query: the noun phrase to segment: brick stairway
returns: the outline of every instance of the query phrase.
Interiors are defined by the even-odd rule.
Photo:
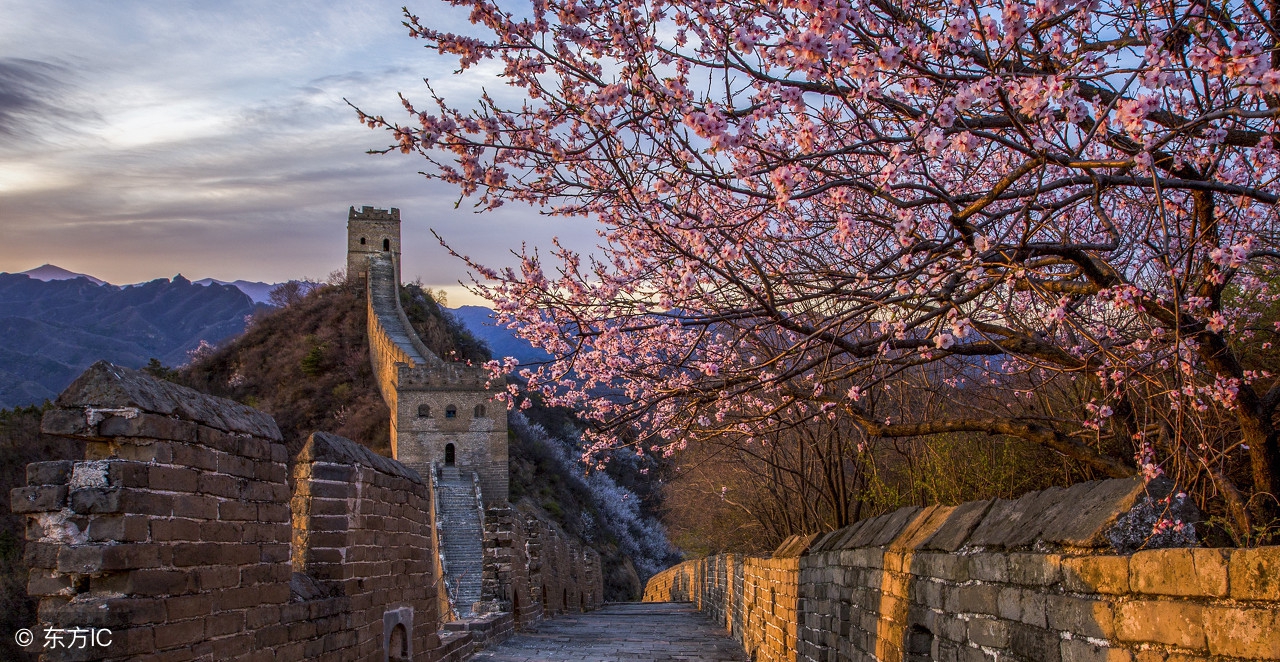
[[[437,487],[440,544],[445,561],[445,571],[451,599],[459,617],[471,616],[473,605],[481,599],[483,561],[481,513],[477,499],[473,472],[460,472],[457,467],[447,466],[441,469]]]

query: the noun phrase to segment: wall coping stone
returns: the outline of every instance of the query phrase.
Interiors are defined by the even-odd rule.
[[[353,441],[334,434],[319,431],[312,434],[296,457],[296,462],[326,462],[344,465],[358,465],[374,469],[386,474],[402,477],[417,484],[426,484],[417,472],[395,460],[379,455]]]
[[[43,426],[46,433],[64,436],[94,434],[98,423],[110,416],[134,417],[143,412],[189,421],[227,432],[252,435],[273,441],[282,441],[282,436],[275,421],[270,415],[234,401],[213,396],[127,368],[99,360],[82,373],[55,401],[55,407],[64,410],[83,409],[85,422],[78,428],[66,417],[53,417],[57,424]]]
[[[921,550],[934,551],[954,552],[963,547],[975,528],[980,524],[995,500],[980,500],[961,504],[954,509],[940,528],[924,541]]]
[[[775,558],[796,558],[804,555],[818,536],[819,534],[805,535],[793,535],[784,540],[774,552],[772,556]]]

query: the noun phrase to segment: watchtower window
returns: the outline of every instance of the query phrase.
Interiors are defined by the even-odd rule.
[[[456,453],[454,444],[450,443],[445,446],[445,463],[447,466],[451,466],[455,464],[456,457]]]
[[[474,418],[481,418],[486,416],[486,412],[485,405],[481,404],[477,404],[474,409]]]
[[[390,243],[389,239],[384,239],[383,242],[383,251],[389,251],[390,249]]]
[[[457,417],[457,408],[453,405],[447,405],[445,412],[445,418],[452,419]]]
[[[426,404],[423,404],[418,406],[418,417],[422,418],[426,418],[430,417],[430,406]]]
[[[366,239],[365,237],[361,237],[360,240],[360,244],[362,245],[366,245]]]

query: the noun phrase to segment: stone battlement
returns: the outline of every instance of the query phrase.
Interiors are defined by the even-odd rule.
[[[85,440],[85,457],[28,465],[26,486],[11,491],[12,510],[27,516],[28,593],[41,599],[36,629],[88,627],[112,629],[111,647],[80,652],[42,650],[39,638],[28,649],[46,661],[69,659],[192,659],[354,662],[380,660],[462,661],[478,647],[495,644],[542,615],[598,606],[603,589],[598,556],[581,544],[524,515],[513,522],[510,510],[495,511],[491,528],[495,546],[517,545],[520,557],[494,555],[502,564],[485,564],[486,583],[498,568],[506,584],[486,585],[492,603],[509,611],[449,625],[431,477],[334,434],[314,433],[290,463],[276,422],[264,412],[99,361],[62,393],[41,424],[45,433]]]
[[[770,557],[722,554],[680,564],[650,579],[644,601],[691,601],[730,631],[758,662],[981,660],[1073,661],[1196,660],[1280,660],[1280,547],[1228,550],[1195,547],[1191,536],[1152,536],[1152,516],[1165,506],[1169,485],[1130,479],[1093,482],[1029,494],[1019,499],[972,502],[955,507],[905,508],[819,536],[789,539]],[[1134,551],[1134,541],[1148,543],[1146,549]]]
[[[410,366],[403,363],[397,366],[397,383],[400,391],[423,390],[456,391],[485,391],[502,392],[505,385],[500,379],[495,386],[491,373],[481,366],[471,366],[461,363],[447,363],[437,366]],[[501,407],[501,402],[495,405]]]
[[[400,304],[399,251],[400,242],[399,209],[392,208],[389,212],[364,206],[358,213],[353,206],[348,224],[348,277],[365,284],[367,299],[367,327],[372,363],[380,391],[391,412],[391,446],[394,457],[419,471],[432,464],[445,465],[455,464],[462,472],[474,472],[480,480],[484,504],[504,505],[509,491],[506,406],[493,398],[505,389],[505,383],[481,367],[444,361],[425,346],[414,330]]]
[[[400,220],[400,209],[392,207],[388,210],[375,208],[371,206],[362,206],[358,212],[353,205],[349,210],[349,221],[393,221],[398,223]]]

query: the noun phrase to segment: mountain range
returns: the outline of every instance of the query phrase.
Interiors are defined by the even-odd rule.
[[[190,353],[203,343],[216,344],[243,333],[250,316],[269,307],[269,292],[280,285],[242,280],[227,282],[207,278],[193,282],[182,276],[119,287],[88,275],[47,264],[22,273],[0,273],[0,409],[36,404],[55,396],[92,362],[102,359],[128,367],[144,367],[153,357],[168,367],[188,363]],[[495,357],[514,356],[523,364],[546,360],[548,356],[507,330],[493,326],[490,309],[478,306],[463,306],[449,312],[475,336],[485,341]]]
[[[170,366],[187,362],[189,353],[203,342],[214,343],[243,332],[248,317],[259,308],[243,291],[229,285],[198,286],[182,276],[119,287],[80,275],[65,277],[43,266],[38,275],[51,278],[45,280],[25,274],[0,273],[0,408],[32,404],[54,396],[87,366],[100,358],[129,367],[142,367],[153,357]]]

